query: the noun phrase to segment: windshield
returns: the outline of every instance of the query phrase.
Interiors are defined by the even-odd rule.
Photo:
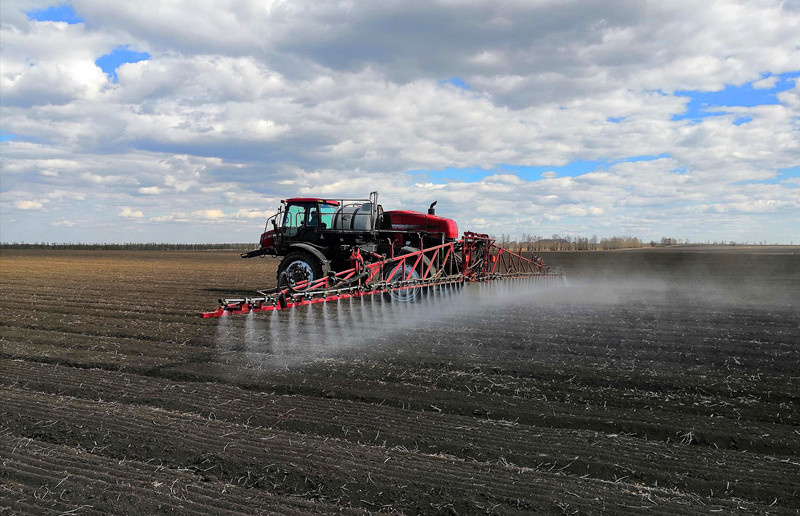
[[[284,217],[283,226],[289,228],[297,228],[305,223],[305,215],[307,206],[300,204],[294,204],[288,206]]]

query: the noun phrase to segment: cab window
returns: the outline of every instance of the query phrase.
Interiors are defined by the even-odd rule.
[[[326,204],[320,204],[321,216],[321,221],[325,226],[327,228],[332,228],[333,217],[337,210],[337,207],[332,205]]]
[[[305,220],[306,205],[293,204],[288,206],[285,215],[283,225],[288,228],[296,228],[304,224]]]
[[[284,218],[283,224],[285,236],[291,237],[296,235],[299,227],[305,224],[307,204],[292,204],[287,207]]]

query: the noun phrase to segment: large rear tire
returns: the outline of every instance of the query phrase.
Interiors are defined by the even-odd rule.
[[[392,276],[386,278],[387,283],[392,283],[402,281],[406,278],[411,279],[418,279],[424,274],[431,262],[427,256],[423,256],[423,258],[415,269],[413,266],[416,259],[406,261],[405,265],[399,268],[392,275],[392,271],[398,264],[391,264],[387,266],[386,274]],[[393,290],[383,295],[385,299],[395,302],[409,302],[414,301],[422,297],[427,291],[427,287],[416,287],[403,290]],[[406,246],[401,248],[398,254],[400,256],[418,251],[420,250],[414,247]],[[432,266],[429,275],[435,275],[436,271]]]
[[[277,274],[278,286],[280,288],[286,286],[293,290],[305,290],[307,286],[296,287],[306,281],[306,284],[324,277],[328,275],[328,268],[327,263],[322,262],[319,258],[308,252],[300,250],[295,250],[286,255],[281,262],[278,268]]]

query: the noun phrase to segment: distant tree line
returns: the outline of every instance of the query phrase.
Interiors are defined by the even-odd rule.
[[[123,243],[119,244],[105,243],[96,243],[92,244],[82,243],[4,243],[0,243],[0,249],[9,249],[32,250],[36,249],[65,250],[105,250],[168,251],[239,251],[243,249],[251,249],[254,244],[250,243],[209,243],[187,244],[163,243]]]
[[[595,235],[591,237],[580,237],[566,236],[562,237],[556,234],[549,238],[530,234],[523,234],[519,239],[513,239],[510,235],[502,234],[495,238],[497,244],[502,247],[519,252],[556,251],[571,251],[604,250],[626,249],[648,247],[664,247],[679,244],[678,239],[665,237],[658,241],[645,242],[636,237],[626,236],[599,237]]]

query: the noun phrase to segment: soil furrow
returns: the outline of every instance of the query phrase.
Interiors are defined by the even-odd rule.
[[[138,357],[112,355],[110,364],[103,362],[103,354],[92,352],[92,361],[83,362],[74,356],[67,360],[61,358],[58,350],[49,349],[37,357],[10,355],[14,358],[32,358],[37,361],[119,370],[124,370],[148,376],[184,381],[217,382],[257,391],[342,399],[393,406],[415,410],[510,421],[541,427],[562,428],[634,435],[642,438],[678,442],[688,439],[691,444],[726,449],[736,449],[781,456],[793,454],[800,445],[795,438],[796,426],[707,416],[700,418],[671,411],[666,413],[656,410],[630,410],[584,404],[549,402],[498,395],[473,393],[467,396],[459,392],[438,390],[423,386],[403,385],[387,385],[374,381],[366,382],[334,377],[309,377],[302,373],[266,371],[210,361],[210,357],[188,355],[185,361],[166,361],[157,367],[147,367],[148,361]],[[238,354],[229,354],[231,362],[245,360]]]
[[[215,384],[184,384],[98,370],[86,370],[76,377],[67,369],[16,362],[9,368],[9,380],[14,387],[100,400],[149,405],[183,413],[189,412],[232,422],[347,440],[351,442],[419,450],[429,454],[445,454],[481,462],[492,461],[541,470],[552,470],[611,481],[624,477],[653,484],[701,493],[728,490],[745,499],[764,502],[773,500],[776,493],[773,489],[759,490],[727,481],[709,481],[722,463],[731,471],[749,471],[752,477],[767,481],[772,478],[787,478],[793,475],[792,468],[777,462],[764,464],[763,458],[755,455],[709,450],[698,451],[682,445],[670,445],[649,441],[636,443],[636,439],[619,435],[611,437],[594,432],[558,430],[554,433],[519,425],[508,427],[488,424],[469,418],[440,414],[418,413],[378,406],[299,396],[268,395]],[[586,441],[593,442],[591,456],[580,457],[574,453]],[[653,456],[670,465],[655,472],[647,472]],[[621,458],[618,449],[624,446],[629,451]],[[70,378],[79,385],[70,385]]]
[[[264,491],[248,489],[227,483],[215,482],[207,477],[185,470],[178,470],[134,460],[114,460],[81,449],[45,443],[36,439],[16,438],[9,434],[0,436],[0,445],[14,450],[0,467],[0,474],[20,486],[38,492],[37,498],[46,505],[52,505],[56,498],[63,503],[73,500],[73,506],[90,505],[92,514],[115,513],[117,508],[142,499],[149,499],[149,506],[141,507],[144,512],[188,511],[203,512],[211,509],[220,514],[246,514],[279,512],[283,514],[300,514],[327,513],[333,510],[333,506],[319,502],[307,502],[293,498],[276,496]]]
[[[218,466],[207,473],[222,482],[245,478],[248,486],[266,488],[283,495],[303,495],[326,500],[340,499],[342,486],[348,486],[348,502],[358,506],[357,499],[380,505],[403,498],[404,486],[440,485],[428,494],[429,503],[441,503],[443,496],[457,507],[462,506],[460,499],[472,490],[478,490],[485,499],[511,504],[514,499],[535,506],[548,499],[547,493],[554,489],[582,492],[593,481],[507,466],[473,463],[389,449],[360,446],[308,437],[292,442],[288,435],[264,429],[248,428],[140,407],[130,408],[111,403],[100,403],[28,393],[24,395],[8,392],[2,394],[7,410],[3,416],[10,430],[17,435],[82,447],[97,446],[103,456],[118,459],[135,459],[140,461],[157,456],[169,467],[177,468]],[[607,492],[606,504],[623,504],[631,484],[617,483],[602,483]],[[160,431],[143,440],[135,430],[147,425],[145,421],[153,422]],[[182,439],[193,442],[193,456],[182,455],[174,446]],[[648,489],[649,494],[660,498],[668,493]],[[68,423],[70,414],[83,423]],[[733,502],[714,499],[710,503],[724,504]],[[327,452],[321,459],[316,455],[322,448]],[[227,447],[229,453],[223,457],[218,454]],[[370,485],[378,485],[380,490],[377,494]],[[235,431],[236,438],[223,437]],[[677,503],[671,509],[679,509],[681,504]],[[678,501],[686,496],[678,494]]]

